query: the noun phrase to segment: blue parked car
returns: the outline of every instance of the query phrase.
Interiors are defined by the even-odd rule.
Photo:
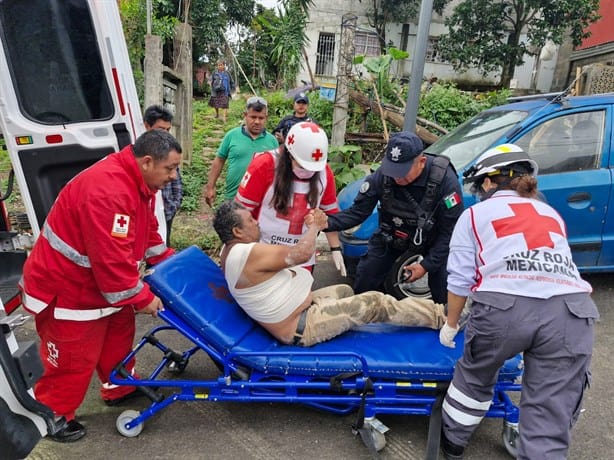
[[[575,262],[582,272],[614,271],[614,212],[609,210],[614,196],[613,184],[614,148],[613,128],[614,122],[614,93],[589,96],[568,97],[563,92],[544,95],[523,97],[510,100],[509,104],[486,110],[461,125],[426,149],[427,153],[448,156],[457,170],[461,181],[463,172],[473,164],[479,155],[491,147],[504,143],[514,143],[526,150],[539,165],[538,187],[549,203],[561,214],[567,225],[568,236]],[[347,265],[351,271],[360,256],[366,252],[368,238],[378,226],[376,210],[368,220],[358,227],[341,232],[340,236]],[[386,290],[397,297],[410,295],[427,296],[429,291],[425,280],[404,284],[402,266],[420,255],[405,253],[394,265],[386,285]],[[357,195],[362,179],[349,185],[338,194],[341,209],[349,208]],[[465,206],[469,206],[476,201],[465,186],[464,197]]]

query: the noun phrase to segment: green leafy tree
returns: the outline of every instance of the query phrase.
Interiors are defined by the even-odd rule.
[[[177,21],[185,21],[186,7],[187,6],[188,21],[193,27],[193,60],[198,61],[202,56],[212,62],[225,55],[226,45],[224,34],[230,26],[241,25],[248,26],[253,18],[255,7],[255,0],[193,0],[187,4],[181,0],[153,0],[152,23],[153,27],[152,34],[162,36],[165,48],[165,53],[169,52],[174,31],[174,26]],[[133,70],[137,84],[137,88],[141,95],[143,86],[142,63],[144,56],[144,40],[146,32],[146,2],[142,0],[119,0],[120,12]]]
[[[224,34],[229,27],[240,25],[247,27],[251,24],[255,10],[255,0],[192,0],[189,21],[193,28],[193,55],[195,60],[205,56],[211,61],[223,56],[226,45]],[[184,4],[179,0],[171,0],[175,4]]]
[[[146,19],[146,3],[140,0],[121,0],[119,3],[120,14],[123,29],[128,48],[129,56],[140,100],[143,101],[143,62],[145,51]],[[171,40],[174,32],[174,26],[177,19],[172,16],[164,15],[165,1],[154,0],[152,3],[153,8],[152,29],[152,33],[161,37],[163,41]]]
[[[188,21],[193,28],[193,56],[195,61],[204,56],[213,61],[224,54],[225,45],[224,34],[229,27],[240,25],[249,26],[254,16],[255,0],[192,0],[188,3],[184,0],[153,0],[154,9],[153,13],[154,19],[164,17],[172,17],[180,21],[185,21],[186,6],[188,8]],[[140,4],[141,14],[138,19],[144,32],[146,17],[144,0],[120,0],[120,4],[125,3],[133,3]]]
[[[278,66],[278,82],[282,82],[291,86],[295,85],[297,75],[300,69],[303,49],[308,42],[305,31],[308,15],[305,2],[298,0],[286,0],[284,4],[285,8],[279,10],[280,21],[276,30],[268,30],[272,37],[273,47],[271,50],[271,60]]]
[[[257,11],[250,27],[242,31],[237,56],[239,62],[250,79],[252,84],[256,86],[267,86],[277,80],[277,66],[272,61],[270,57],[270,51],[273,47],[273,37],[268,30],[276,30],[280,20],[273,8],[266,8],[261,5],[256,6]],[[240,75],[239,79],[240,85],[244,76]]]
[[[386,25],[389,23],[398,23],[416,17],[419,11],[421,0],[358,0],[368,5],[366,13],[370,26],[373,27],[378,36],[381,50],[383,54],[389,45],[386,38]],[[452,0],[434,0],[433,5],[434,11],[441,13],[446,4]]]
[[[257,6],[257,12],[249,30],[245,31],[240,44],[239,60],[244,69],[252,69],[252,76],[256,77],[263,84],[273,80],[275,88],[286,86],[294,86],[301,62],[304,47],[308,41],[305,31],[308,15],[308,9],[312,4],[312,0],[284,0],[280,8],[276,10]]]
[[[444,20],[450,32],[441,37],[438,46],[443,58],[451,62],[456,69],[479,68],[484,74],[495,71],[501,71],[500,87],[508,87],[516,66],[523,64],[524,55],[537,55],[548,39],[559,45],[566,37],[570,37],[574,45],[579,45],[583,38],[588,37],[587,26],[598,19],[599,0],[465,0],[454,8],[452,15]],[[527,41],[521,41],[521,34],[526,34]]]

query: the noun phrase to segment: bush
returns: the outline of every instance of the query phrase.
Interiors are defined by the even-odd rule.
[[[472,93],[459,90],[454,84],[450,83],[434,84],[429,91],[422,93],[420,100],[420,106],[418,112],[418,116],[437,123],[450,131],[463,122],[485,109],[498,105],[503,104],[510,93],[509,90],[495,91],[487,93]]]
[[[319,92],[313,92],[309,94],[310,98],[309,113],[312,118],[323,128],[329,137],[332,135],[332,126],[333,110],[334,106],[332,102],[323,98],[320,98]]]
[[[335,183],[337,192],[350,183],[364,176],[368,172],[359,166],[363,163],[362,148],[354,145],[345,145],[343,146],[337,146],[329,148],[329,158],[328,162],[335,176]]]

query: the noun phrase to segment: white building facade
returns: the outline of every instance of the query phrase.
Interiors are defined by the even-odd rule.
[[[356,17],[356,24],[354,44],[354,55],[376,56],[380,54],[378,37],[374,29],[370,26],[366,13],[369,2],[354,0],[314,0],[314,6],[310,8],[310,15],[306,31],[309,43],[306,49],[309,65],[317,83],[325,87],[334,87],[339,61],[343,15],[352,15]],[[424,69],[424,79],[435,77],[441,80],[452,81],[463,87],[486,87],[495,85],[499,79],[499,75],[494,73],[484,77],[477,68],[462,72],[455,71],[451,65],[443,60],[436,52],[436,44],[440,35],[447,34],[447,28],[444,24],[444,16],[451,13],[452,9],[461,0],[454,0],[446,9],[443,16],[433,12],[429,33]],[[542,59],[537,59],[531,56],[525,56],[525,63],[517,67],[512,85],[520,89],[534,89],[544,92],[549,92],[553,77],[557,50],[542,53]],[[386,41],[395,47],[409,53],[409,58],[393,63],[392,74],[399,78],[407,78],[411,73],[417,30],[418,32],[417,18],[412,18],[400,23],[389,23],[386,28]],[[304,65],[297,79],[306,81],[310,79],[308,67]],[[352,70],[356,73],[362,70],[358,65]]]

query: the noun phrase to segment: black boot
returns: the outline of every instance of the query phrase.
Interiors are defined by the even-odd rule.
[[[86,432],[86,428],[74,419],[68,422],[67,422],[66,426],[54,434],[49,434],[48,437],[53,440],[57,442],[73,442],[78,440],[85,436]]]
[[[455,444],[448,440],[443,429],[442,428],[441,435],[441,447],[445,460],[462,460],[464,452],[464,447]]]

